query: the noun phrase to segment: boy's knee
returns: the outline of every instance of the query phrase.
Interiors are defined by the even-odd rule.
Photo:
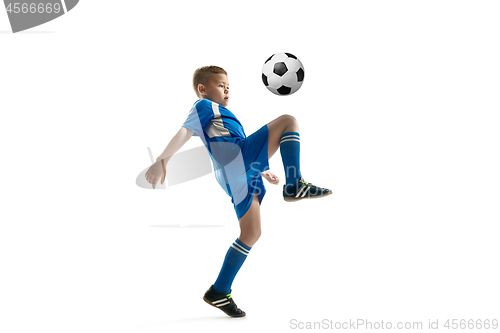
[[[294,117],[290,115],[286,114],[281,116],[286,123],[286,126],[292,128],[298,128],[298,122],[295,117]]]
[[[248,230],[244,232],[242,232],[240,236],[240,240],[246,245],[251,247],[257,242],[261,235],[261,230],[259,229],[255,229],[251,230]]]
[[[255,242],[260,238],[261,234],[261,229],[255,229],[251,231],[250,235],[249,235],[251,239]]]
[[[288,114],[285,114],[281,116],[282,118],[288,122],[296,122],[296,120],[293,116]]]
[[[257,229],[259,230],[256,230],[254,236],[256,241],[260,238],[261,234],[262,234],[261,229]]]

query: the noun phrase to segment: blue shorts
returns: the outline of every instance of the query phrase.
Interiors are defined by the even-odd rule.
[[[266,192],[261,173],[269,169],[268,154],[268,141],[269,133],[267,125],[265,125],[249,136],[236,142],[240,146],[246,173],[246,189],[242,189],[246,195],[238,199],[236,203],[232,195],[232,200],[237,216],[238,220],[242,218],[249,209],[255,193],[258,197],[260,205]]]

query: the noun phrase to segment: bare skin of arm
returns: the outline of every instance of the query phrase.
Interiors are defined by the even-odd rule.
[[[156,161],[149,169],[146,173],[146,178],[148,182],[152,184],[154,189],[159,179],[163,185],[166,175],[166,165],[171,157],[190,139],[194,132],[182,126],[179,131],[175,135],[168,144],[163,153],[159,155]]]
[[[274,174],[270,171],[268,170],[261,173],[261,174],[268,182],[272,184],[277,185],[279,184],[279,178]]]
[[[183,126],[171,140],[165,149],[162,154],[159,155],[156,161],[149,169],[146,173],[146,178],[148,182],[152,184],[154,190],[158,180],[161,180],[161,184],[163,184],[165,180],[166,174],[166,165],[171,157],[190,139],[194,132],[184,127]],[[262,175],[269,183],[277,185],[279,182],[278,177],[268,170],[262,173]]]

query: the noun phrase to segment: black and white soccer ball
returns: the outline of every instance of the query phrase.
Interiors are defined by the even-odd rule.
[[[304,67],[298,58],[292,54],[288,53],[276,53],[267,59],[262,68],[262,80],[267,89],[277,95],[290,95],[296,92],[302,85],[304,78]]]

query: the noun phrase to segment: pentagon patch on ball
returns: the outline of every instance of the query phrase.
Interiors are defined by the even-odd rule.
[[[297,57],[290,53],[276,53],[267,59],[262,68],[262,80],[267,89],[277,95],[290,95],[298,91],[302,84],[304,79],[304,67]]]

